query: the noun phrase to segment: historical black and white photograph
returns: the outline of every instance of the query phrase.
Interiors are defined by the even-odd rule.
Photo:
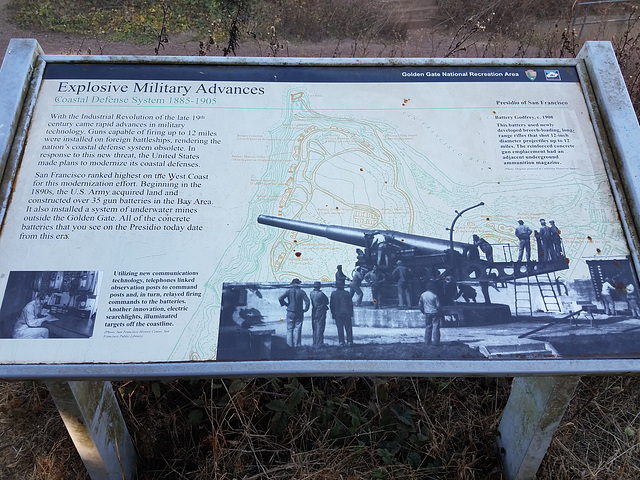
[[[586,264],[589,278],[568,278],[566,273],[572,260],[566,256],[560,229],[554,220],[540,218],[537,225],[520,220],[513,223],[511,242],[495,243],[473,233],[470,242],[453,241],[456,223],[465,214],[465,209],[452,219],[450,239],[433,238],[387,230],[368,230],[261,215],[256,221],[267,227],[318,237],[355,247],[351,264],[337,265],[320,280],[311,281],[295,277],[288,282],[225,283],[223,287],[218,354],[218,360],[315,359],[393,359],[576,358],[636,357],[640,352],[640,310],[638,306],[638,287],[631,262],[626,256],[576,259]]]
[[[97,306],[97,293],[100,287],[102,272],[94,271],[11,271],[0,310],[0,338],[29,339],[64,338],[89,338],[93,335]]]

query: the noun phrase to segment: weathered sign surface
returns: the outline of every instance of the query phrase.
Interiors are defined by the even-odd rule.
[[[640,351],[640,315],[637,280],[585,95],[584,74],[577,62],[485,65],[458,62],[315,64],[309,62],[125,63],[49,61],[44,70],[24,150],[0,237],[0,362],[7,364],[302,360],[481,360],[635,358]]]

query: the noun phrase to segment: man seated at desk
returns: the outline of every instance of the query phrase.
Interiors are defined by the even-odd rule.
[[[49,330],[41,325],[45,321],[57,321],[57,318],[49,314],[42,316],[42,311],[46,295],[40,292],[35,299],[25,305],[20,314],[15,324],[13,332],[13,338],[27,339],[44,338],[49,338]]]

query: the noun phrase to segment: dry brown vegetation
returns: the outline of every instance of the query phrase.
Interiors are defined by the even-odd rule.
[[[116,393],[139,456],[139,479],[355,479],[366,478],[501,479],[502,475],[494,440],[501,413],[509,394],[510,380],[501,378],[328,378],[227,379],[159,382],[113,382]],[[315,18],[327,20],[324,2],[309,1],[305,10],[295,0],[266,1],[264,8],[275,5],[284,13],[268,27],[245,23],[239,33],[237,55],[402,56],[479,56],[484,57],[573,56],[587,39],[612,39],[637,111],[640,104],[640,41],[636,11],[630,3],[595,8],[583,16],[574,2],[507,0],[486,2],[480,10],[476,1],[440,1],[438,14],[418,28],[404,28],[395,21],[403,15],[377,17],[374,30],[341,26],[345,33],[327,39],[327,28],[309,23]],[[583,377],[543,462],[538,479],[640,479],[640,380],[635,377]],[[88,477],[44,384],[37,382],[1,382],[0,387],[0,479],[80,479]],[[214,36],[189,43],[192,53],[221,55],[229,39],[224,28]],[[84,53],[84,42],[73,36],[68,52]],[[305,31],[324,42],[320,45],[300,38]],[[574,17],[596,22],[584,26],[572,24]],[[596,21],[611,17],[628,19],[617,24]]]
[[[314,378],[284,379],[272,379],[113,383],[138,454],[140,479],[287,479],[294,478],[317,479],[406,478],[423,479],[502,479],[500,464],[493,438],[509,393],[510,381],[502,378]],[[636,377],[584,377],[542,464],[538,478],[551,480],[640,478],[640,383]],[[77,479],[88,478],[45,387],[38,382],[0,383],[0,479]]]

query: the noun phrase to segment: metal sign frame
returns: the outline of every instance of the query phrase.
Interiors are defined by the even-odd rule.
[[[488,67],[576,67],[589,111],[635,270],[640,271],[638,232],[640,181],[639,153],[635,147],[640,139],[640,129],[610,44],[606,42],[587,42],[577,59],[331,59],[144,57],[57,56],[43,55],[35,41],[21,40],[11,42],[0,73],[0,82],[6,87],[1,106],[0,139],[3,154],[0,215],[4,218],[28,138],[28,133],[46,65],[72,65],[111,64],[262,66],[269,67],[289,66],[308,67]],[[357,360],[197,361],[153,362],[33,364],[5,364],[0,367],[0,377],[9,379],[28,378],[57,379],[111,379],[266,376],[289,375],[325,376],[334,375],[467,376],[477,375],[496,376],[611,374],[627,374],[640,372],[640,358],[571,359],[516,359],[499,358],[480,360],[441,360],[435,359],[413,360]]]

